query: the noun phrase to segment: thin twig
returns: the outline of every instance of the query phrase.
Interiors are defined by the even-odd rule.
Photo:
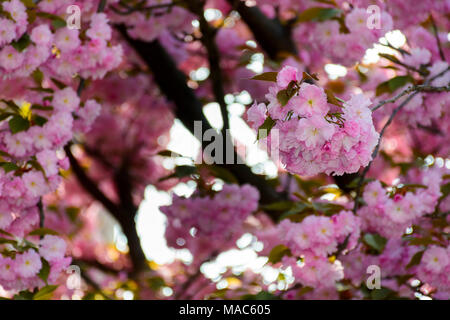
[[[99,7],[98,5],[97,12],[99,13],[103,12],[105,9],[107,0],[100,0]]]
[[[151,14],[154,10],[161,9],[167,9],[167,13],[169,13],[172,8],[173,7],[183,2],[183,1],[180,0],[169,3],[158,4],[150,6],[144,7],[146,0],[144,0],[134,5],[136,6],[131,6],[121,1],[119,3],[120,6],[126,9],[125,11],[122,11],[115,7],[111,7],[112,10],[116,13],[120,15],[129,15],[135,12],[146,12],[147,14]]]
[[[98,284],[94,281],[84,272],[83,273],[82,271],[81,276],[85,281],[87,284],[91,286],[100,294],[107,300],[114,300],[114,299],[103,292],[103,291]]]
[[[224,137],[226,137],[226,130],[229,129],[229,118],[226,103],[224,99],[225,93],[223,83],[223,73],[220,65],[221,59],[219,49],[216,43],[216,39],[217,29],[211,26],[204,17],[203,2],[193,1],[190,5],[191,12],[197,15],[199,20],[200,30],[202,32],[202,36],[201,40],[208,53],[208,57],[210,70],[210,78],[212,85],[212,89],[216,100],[220,107],[223,124],[222,132]]]
[[[441,41],[440,40],[437,26],[434,19],[432,14],[430,12],[430,19],[435,36],[437,44],[439,51],[440,56],[443,61],[446,61],[444,53],[442,49]]]
[[[384,100],[379,102],[376,106],[372,108],[372,112],[375,111],[380,108],[384,105],[390,103],[392,103],[396,101],[400,98],[407,94],[415,91],[422,92],[439,92],[450,91],[450,86],[432,87],[434,86],[424,85],[414,85],[416,86],[411,86],[406,89],[393,98]]]
[[[364,181],[365,177],[369,170],[378,153],[381,143],[384,134],[387,128],[391,123],[396,114],[421,91],[415,91],[410,95],[397,107],[393,111],[391,115],[386,123],[381,130],[378,142],[372,154],[372,159],[369,163],[364,169],[361,175],[360,175],[356,189],[357,193],[355,197],[353,211],[355,214],[358,209],[359,203],[359,199],[361,195],[361,188]],[[434,76],[426,80],[421,88],[427,88],[431,82],[440,77],[450,70],[450,67],[447,67],[446,69]]]
[[[217,257],[218,253],[220,252],[214,251],[209,256],[209,257],[204,260],[199,265],[195,273],[191,276],[189,278],[182,286],[180,290],[174,295],[175,299],[180,299],[188,290],[191,286],[198,278],[202,273],[201,272],[201,266],[205,263],[210,261]]]

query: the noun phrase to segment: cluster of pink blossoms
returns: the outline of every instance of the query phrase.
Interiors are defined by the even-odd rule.
[[[4,252],[0,257],[0,285],[7,290],[15,290],[20,291],[44,286],[45,282],[50,284],[56,282],[59,276],[60,272],[67,268],[71,261],[71,257],[65,257],[66,249],[66,243],[61,237],[50,235],[46,235],[41,240],[37,240],[37,244],[31,248],[29,244],[23,244],[18,241],[11,240],[12,245],[16,247],[18,250]],[[48,275],[40,274],[44,267],[44,263],[48,264]]]
[[[128,30],[129,35],[134,38],[146,41],[152,41],[161,37],[161,40],[163,40],[161,36],[170,37],[170,32],[183,32],[188,33],[192,32],[192,26],[191,22],[196,17],[183,7],[170,4],[174,3],[170,0],[146,0],[143,5],[145,7],[159,6],[159,8],[155,8],[150,16],[146,11],[135,10],[126,14],[114,14],[115,11],[111,12],[111,15],[114,22],[121,23],[123,22],[130,26]],[[117,11],[122,12],[127,12],[128,9],[126,9],[121,6],[117,6]]]
[[[440,186],[443,174],[438,170],[433,170],[429,169],[419,182],[426,188],[418,188],[413,192],[408,190],[405,194],[393,192],[395,190],[386,190],[379,181],[370,182],[365,188],[363,195],[363,199],[367,205],[358,210],[358,214],[362,219],[363,229],[369,231],[376,232],[383,236],[390,238],[397,237],[401,237],[409,227],[421,217],[428,213],[433,212],[441,195]]]
[[[3,257],[0,263],[4,271],[14,265],[14,272],[2,273],[0,278],[6,282],[0,282],[4,288],[17,289],[25,289],[44,284],[37,275],[42,266],[41,257],[47,260],[55,274],[48,281],[55,281],[58,273],[70,263],[70,259],[64,258],[65,246],[64,240],[58,237],[48,235],[33,246],[33,235],[28,242],[24,242],[31,232],[39,227],[39,211],[37,205],[41,197],[56,190],[62,180],[59,171],[68,169],[69,163],[59,150],[71,140],[78,126],[87,130],[100,111],[100,105],[94,100],[88,100],[82,106],[76,93],[70,86],[53,92],[50,99],[43,99],[43,93],[30,94],[28,101],[6,100],[0,104],[0,113],[5,114],[8,121],[1,121],[0,147],[2,159],[0,174],[0,228],[7,240],[2,252]]]
[[[46,6],[47,1],[42,1],[37,8],[29,9],[37,11],[37,18],[30,24],[26,6],[19,0],[12,0],[1,3],[3,10],[9,13],[13,20],[7,17],[0,18],[0,75],[9,78],[26,77],[33,73],[38,68],[45,72],[61,78],[68,79],[78,74],[84,77],[100,78],[120,64],[122,56],[122,47],[109,45],[112,35],[112,31],[105,13],[96,13],[90,17],[90,25],[86,32],[85,40],[80,40],[80,30],[64,27],[58,28],[50,26],[48,19],[44,18],[45,14],[63,15],[67,6],[55,5],[56,1],[52,1],[52,6]],[[19,42],[26,45],[18,46]],[[44,9],[51,11],[40,11]]]
[[[433,126],[435,121],[446,122],[441,119],[448,114],[448,108],[446,108],[450,102],[450,92],[444,92],[440,93],[435,92],[431,93],[418,93],[398,114],[397,120],[413,126]],[[431,78],[440,74],[448,68],[448,63],[444,61],[437,61],[431,64],[431,60],[432,54],[427,48],[414,48],[410,50],[410,55],[403,56],[403,62],[409,66],[417,69],[421,69],[428,65],[432,65],[428,69],[429,73],[428,78]],[[432,81],[431,85],[436,87],[447,86],[450,82],[450,70]],[[390,103],[383,107],[381,112],[378,112],[377,117],[381,119],[391,114],[396,107],[400,104],[402,100],[400,100],[395,103]],[[409,83],[392,93],[395,96],[412,85]],[[391,93],[379,97],[376,102],[387,98]]]
[[[100,113],[101,106],[94,99],[82,101],[75,90],[63,83],[72,83],[74,77],[78,75],[84,78],[100,78],[120,64],[122,59],[122,47],[112,45],[112,31],[105,13],[95,13],[98,4],[85,1],[82,5],[81,31],[64,26],[67,7],[73,3],[69,1],[41,1],[36,5],[18,0],[2,1],[2,13],[0,19],[0,74],[5,80],[1,83],[3,90],[0,105],[0,233],[2,238],[0,262],[0,284],[5,290],[20,291],[55,283],[60,272],[69,265],[71,259],[65,257],[66,243],[61,237],[46,234],[42,239],[35,233],[41,224],[39,204],[43,197],[55,191],[62,182],[60,171],[69,169],[69,162],[62,151],[63,147],[72,140],[74,133],[87,133]],[[25,92],[24,88],[34,88]]]
[[[242,235],[243,225],[248,216],[258,208],[259,194],[256,188],[249,185],[238,186],[225,184],[223,189],[212,196],[196,196],[195,194],[189,198],[183,198],[174,196],[172,205],[161,207],[161,211],[165,214],[168,220],[168,225],[166,231],[166,238],[170,246],[177,248],[188,248],[191,252],[196,253],[196,257],[206,255],[217,249],[224,250],[224,246],[232,246],[238,238]]]
[[[450,299],[450,282],[448,276],[450,269],[450,246],[444,247],[431,244],[428,248],[422,249],[418,246],[410,245],[407,240],[398,238],[391,238],[387,242],[382,253],[378,255],[371,254],[367,254],[363,245],[359,245],[356,249],[351,251],[347,254],[338,257],[344,268],[345,278],[351,281],[354,286],[358,287],[364,283],[367,278],[367,267],[371,265],[376,265],[380,267],[382,272],[381,286],[398,292],[399,296],[414,299],[414,293],[416,288],[412,286],[414,280],[421,280],[420,286],[416,289],[423,294],[430,295],[431,292],[434,299]],[[414,256],[423,251],[419,264],[408,267]],[[394,277],[403,277],[407,274],[410,275],[407,282],[399,284]]]
[[[379,25],[370,25],[375,22],[366,9],[368,7],[354,8],[345,15],[345,33],[339,22],[335,20],[329,20],[317,23],[300,23],[294,31],[294,37],[297,42],[312,47],[308,51],[308,57],[306,61],[315,62],[319,56],[346,66],[350,66],[364,57],[366,50],[372,47],[375,42],[387,32],[392,30],[393,24],[392,18],[387,12],[383,11],[380,14],[380,18]]]
[[[416,274],[420,280],[428,284],[437,290],[437,292],[434,296],[439,299],[450,299],[450,245],[445,248],[434,245],[432,245],[427,248],[422,257],[420,265],[418,266]]]
[[[373,125],[370,107],[371,102],[361,94],[353,95],[336,113],[331,110],[333,106],[328,103],[327,96],[321,87],[303,82],[300,86],[297,68],[286,66],[278,73],[277,84],[271,87],[266,97],[270,101],[268,105],[255,103],[248,111],[248,119],[256,131],[269,117],[276,122],[272,130],[277,129],[279,133],[279,152],[281,160],[288,171],[302,175],[311,176],[323,172],[327,174],[341,175],[358,171],[361,166],[366,166],[370,161],[372,152],[378,141],[379,136]],[[298,87],[298,92],[283,106],[278,98],[280,90],[290,90],[294,86]],[[272,150],[277,141],[269,134],[268,140]]]
[[[344,278],[344,271],[339,260],[330,261],[328,257],[338,250],[338,245],[348,241],[345,249],[351,250],[356,246],[360,233],[360,219],[349,211],[341,211],[340,213],[331,217],[319,216],[308,216],[300,223],[294,223],[288,220],[284,220],[279,224],[277,228],[282,244],[286,245],[291,251],[292,256],[284,256],[282,260],[283,267],[291,267],[295,281],[305,286],[317,288],[329,288],[335,286],[335,282]]]

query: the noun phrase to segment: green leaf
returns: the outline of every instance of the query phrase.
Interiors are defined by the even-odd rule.
[[[158,290],[166,285],[164,279],[161,277],[154,277],[147,279],[147,282],[149,286],[153,291],[157,291]]]
[[[408,264],[407,263],[406,269],[408,269],[416,265],[419,265],[421,261],[423,255],[425,251],[426,250],[422,250],[415,253]]]
[[[397,64],[400,63],[400,62],[396,56],[389,54],[383,53],[379,53],[379,56],[384,58],[392,62]]]
[[[341,108],[343,108],[342,100],[335,97],[335,96],[331,90],[327,89],[325,89],[325,92],[327,96],[327,99],[328,103],[335,105]]]
[[[48,111],[52,111],[55,109],[51,106],[46,106],[35,104],[33,104],[31,108],[33,110]]]
[[[427,246],[433,244],[439,244],[439,242],[435,241],[430,237],[424,237],[422,238],[411,238],[408,243],[409,245],[413,245],[420,246],[420,245]]]
[[[375,289],[371,291],[371,296],[372,300],[384,300],[390,297],[395,295],[395,293],[394,291],[390,289],[385,287],[381,287],[380,289]]]
[[[282,220],[286,218],[300,222],[299,220],[302,220],[307,215],[297,215],[302,212],[307,211],[305,212],[311,214],[313,213],[311,209],[312,205],[308,203],[300,202],[296,202],[294,206],[282,214],[279,218],[279,220]]]
[[[4,238],[0,238],[0,244],[8,244],[17,245],[17,241],[9,239]]]
[[[19,52],[21,52],[25,50],[31,43],[31,41],[29,36],[26,32],[21,38],[11,43],[12,46]]]
[[[0,234],[1,234],[12,237],[14,236],[8,232],[4,231],[6,230],[0,229]]]
[[[277,94],[277,99],[279,103],[280,103],[282,107],[286,105],[292,97],[296,94],[298,89],[294,86],[297,84],[293,81],[291,81],[287,88],[279,91]]]
[[[285,106],[287,104],[291,97],[288,94],[288,90],[286,89],[282,89],[284,90],[280,90],[277,94],[277,99],[281,106]]]
[[[42,12],[37,12],[36,16],[43,18],[51,20],[53,28],[59,28],[62,26],[66,26],[65,20],[58,16],[50,13],[44,12],[40,11]]]
[[[390,91],[393,92],[399,88],[403,87],[405,85],[409,82],[413,84],[414,80],[411,76],[407,75],[408,76],[398,76],[393,78],[388,81]]]
[[[62,19],[55,19],[54,21],[53,19],[51,23],[54,29],[59,29],[65,27],[66,27],[66,21]]]
[[[36,170],[41,172],[46,180],[47,180],[46,172],[45,171],[41,164],[37,161],[35,160],[31,160],[27,162],[30,165]]]
[[[169,150],[165,150],[158,152],[158,154],[157,155],[165,157],[183,157],[182,155],[173,151]]]
[[[48,122],[48,119],[44,117],[37,115],[33,115],[32,118],[33,123],[34,123],[39,126],[42,127]]]
[[[258,128],[257,136],[257,140],[259,140],[261,138],[266,138],[269,134],[272,128],[275,126],[276,123],[269,115],[265,120],[263,124]],[[261,130],[266,130],[266,132],[265,132]],[[259,135],[261,134],[265,135],[263,136]]]
[[[317,75],[318,74],[312,73],[314,74],[310,74],[306,72],[303,72],[303,76],[302,79],[303,81],[308,80],[315,81],[313,80],[318,81],[319,81],[319,79]]]
[[[36,5],[33,0],[21,0],[21,2],[27,7],[25,8],[31,9],[36,7]]]
[[[55,231],[48,228],[39,228],[32,231],[27,235],[32,236],[37,236],[54,235],[59,235],[59,233]]]
[[[281,244],[274,247],[269,254],[269,259],[268,261],[273,264],[280,262],[285,255],[290,256],[292,256],[292,254],[289,248],[284,245]]]
[[[42,267],[39,272],[38,275],[38,277],[44,281],[46,283],[47,283],[48,277],[50,273],[50,265],[48,261],[46,259],[42,258],[41,259]]]
[[[315,202],[314,201],[312,205],[315,210],[322,213],[326,215],[331,215],[339,212],[342,210],[344,210],[344,207],[340,205],[332,203]]]
[[[275,82],[277,81],[277,77],[278,73],[276,72],[266,72],[255,76],[250,79],[254,80],[258,80],[265,81]]]
[[[448,183],[447,183],[441,186],[441,190],[442,196],[440,198],[441,200],[447,197],[450,193],[450,182]]]
[[[396,91],[398,89],[405,86],[408,83],[414,83],[414,79],[411,76],[408,75],[404,76],[397,76],[393,78],[378,85],[376,89],[376,95],[378,96],[384,93],[392,93]]]
[[[254,295],[250,294],[244,295],[241,297],[241,300],[280,300],[280,297],[277,296],[269,292],[265,291],[260,291],[258,294]]]
[[[278,201],[280,202],[276,202],[266,205],[262,206],[261,208],[266,211],[283,211],[291,209],[295,204],[294,202],[290,201]]]
[[[44,79],[44,75],[43,73],[40,69],[36,69],[31,75],[36,84],[40,87],[42,86],[42,83]]]
[[[67,86],[67,85],[57,79],[52,77],[51,79],[54,84],[58,87],[58,89],[62,90],[66,88]]]
[[[213,165],[208,165],[207,167],[208,169],[215,177],[220,179],[227,183],[239,184],[238,183],[238,179],[228,170],[222,167]]]
[[[11,162],[2,162],[4,163],[0,163],[0,167],[2,167],[5,172],[6,173],[7,173],[18,170],[20,168],[17,165]]]
[[[47,93],[51,94],[54,93],[54,90],[50,88],[34,87],[33,88],[29,88],[29,90],[38,92]]]
[[[307,293],[314,291],[314,288],[308,286],[304,286],[306,287],[302,287],[297,293],[298,298],[299,297],[302,296]]]
[[[19,132],[28,130],[30,126],[30,125],[29,121],[18,115],[16,115],[10,120],[9,121],[9,126],[12,133],[15,134]]]
[[[55,285],[47,285],[41,289],[33,296],[33,300],[47,300],[51,299],[53,292],[59,287]]]
[[[13,299],[16,300],[32,300],[33,298],[33,293],[29,291],[22,291],[15,295],[14,295]]]
[[[364,243],[373,249],[381,253],[384,249],[385,246],[387,242],[387,239],[377,234],[374,234],[366,233],[363,238]]]
[[[65,211],[69,218],[72,222],[75,222],[80,212],[80,208],[76,207],[67,207],[65,210]]]
[[[340,15],[341,11],[335,8],[334,8],[312,7],[301,12],[297,19],[297,22],[321,21],[323,21],[331,19]]]
[[[177,166],[174,173],[170,175],[159,179],[160,182],[163,181],[173,178],[183,178],[188,177],[194,174],[198,174],[198,171],[196,167],[195,166],[183,165],[181,166]]]
[[[0,157],[5,157],[12,158],[12,156],[8,153],[4,151],[0,150]]]
[[[356,178],[351,181],[347,186],[346,184],[346,188],[351,189],[355,189],[358,185],[360,178],[360,176],[357,176]],[[376,180],[372,178],[365,178],[362,183],[362,187],[363,186],[370,182]]]
[[[12,111],[19,113],[20,111],[20,107],[16,105],[16,103],[14,101],[10,100],[1,99],[0,101],[4,102],[11,110],[12,108]]]

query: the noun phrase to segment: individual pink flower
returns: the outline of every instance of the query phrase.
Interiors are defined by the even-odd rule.
[[[280,88],[284,88],[288,86],[290,82],[295,81],[296,83],[299,79],[298,78],[298,71],[295,67],[289,66],[284,66],[279,72],[277,76],[277,84]]]
[[[107,41],[111,39],[112,30],[108,23],[108,19],[105,13],[95,13],[91,18],[90,28],[87,30],[86,35],[91,39],[101,39]]]
[[[19,0],[10,0],[12,1],[7,1],[3,2],[3,9],[9,13],[16,23],[22,23],[27,21],[28,16],[26,12],[26,8],[24,4]]]
[[[255,101],[254,104],[248,109],[247,113],[247,117],[248,121],[252,123],[252,127],[256,130],[264,123],[266,116],[266,114],[267,110],[265,104],[262,103],[258,104]]]
[[[0,279],[10,281],[15,280],[16,276],[15,272],[16,266],[16,265],[15,261],[8,257],[6,257],[0,256]]]
[[[386,194],[386,190],[382,187],[381,183],[377,180],[372,182],[368,183],[364,190],[363,197],[364,200],[368,205],[373,206],[380,204],[384,205],[388,199]]]
[[[0,46],[2,46],[9,43],[15,39],[16,37],[16,28],[15,24],[11,20],[3,18],[0,18]]]
[[[429,69],[430,73],[428,77],[432,78],[440,74],[440,73],[444,73],[442,75],[431,82],[432,86],[447,86],[450,81],[450,71],[448,70],[444,72],[448,67],[448,63],[444,61],[437,61]]]
[[[369,107],[371,105],[371,101],[362,94],[355,94],[357,95],[352,95],[351,99],[344,103],[344,117],[358,120],[368,123],[372,122],[372,113]]]
[[[368,24],[369,19],[369,15],[364,8],[354,8],[350,13],[346,15],[345,20],[345,24],[348,29],[353,33],[362,33],[368,31],[369,31]]]
[[[24,54],[19,52],[14,48],[9,45],[5,47],[0,51],[0,66],[6,70],[13,70],[19,68],[23,63],[25,59],[25,58]]]
[[[441,272],[449,263],[450,261],[447,250],[444,248],[433,245],[432,244],[425,252],[422,257],[421,261],[426,269],[432,272],[437,273]]]
[[[325,116],[329,110],[327,99],[326,95],[323,89],[315,85],[312,85],[307,83],[303,83],[300,88],[299,93],[299,98],[295,102],[294,109],[298,115],[303,116],[309,117],[315,115],[321,116]]]
[[[6,133],[4,139],[4,141],[8,149],[8,152],[13,155],[19,157],[23,157],[29,151],[30,151],[32,141],[28,135],[22,132],[15,134]]]
[[[412,66],[416,68],[420,68],[421,65],[425,65],[429,63],[431,58],[431,52],[428,50],[424,48],[414,48],[410,50],[410,55],[405,55],[404,57],[404,61],[407,65]]]
[[[77,29],[61,28],[56,31],[54,38],[55,44],[57,48],[63,52],[69,52],[79,47],[81,42],[79,38],[79,32]]]
[[[24,183],[24,184],[28,191],[32,196],[37,197],[42,195],[46,193],[48,188],[42,172],[31,171],[26,173],[22,176],[22,179]]]
[[[62,90],[57,91],[54,95],[53,102],[54,107],[58,110],[64,111],[67,112],[71,112],[75,111],[78,107],[80,103],[80,99],[77,94],[72,88],[68,87],[67,87]]]
[[[50,43],[53,39],[53,35],[48,25],[47,24],[43,24],[36,27],[32,30],[30,38],[37,45],[46,45]]]
[[[15,261],[15,270],[20,277],[28,278],[34,276],[39,272],[42,267],[41,259],[39,255],[36,251],[30,249],[22,254],[17,255]]]
[[[333,125],[329,123],[323,118],[319,116],[315,116],[313,117],[300,119],[296,132],[298,136],[299,140],[304,141],[307,148],[313,148],[323,143],[331,138],[335,130]]]
[[[41,150],[51,148],[52,144],[49,138],[48,133],[44,128],[37,126],[33,126],[35,127],[30,128],[29,132],[34,146],[37,150]]]
[[[51,235],[46,235],[40,242],[40,247],[39,252],[47,261],[51,262],[63,259],[65,254],[67,245],[65,241],[61,238],[57,236]]]
[[[13,215],[9,212],[0,212],[0,229],[5,229],[10,226],[14,219]]]
[[[40,163],[44,170],[47,176],[57,175],[58,171],[58,159],[56,155],[56,152],[51,150],[44,150],[36,154],[37,161]]]

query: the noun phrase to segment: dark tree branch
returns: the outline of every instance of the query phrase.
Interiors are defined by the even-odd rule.
[[[127,202],[131,197],[131,189],[129,183],[125,181],[122,177],[117,181],[116,178],[116,186],[121,190],[117,190],[121,199],[121,203],[117,204],[110,200],[98,187],[95,182],[91,179],[80,165],[71,151],[71,145],[67,145],[64,149],[69,159],[71,166],[71,168],[81,186],[96,200],[100,202],[104,207],[120,224],[126,237],[127,237],[130,257],[133,265],[133,272],[136,273],[144,269],[146,265],[146,259],[141,246],[139,237],[136,230],[136,225],[134,220],[137,210],[135,206]],[[124,191],[129,192],[130,196],[123,196]]]
[[[430,19],[435,36],[439,52],[441,60],[446,61],[445,55],[442,49],[442,45],[440,40],[439,35],[438,29],[432,14],[430,12]]]
[[[201,102],[197,97],[192,89],[187,86],[185,74],[180,71],[171,57],[157,40],[150,42],[145,42],[130,38],[123,27],[118,27],[122,34],[145,62],[152,72],[155,81],[164,95],[176,105],[175,112],[177,118],[181,120],[184,125],[189,131],[194,132],[194,122],[199,120],[202,124],[202,130],[212,129],[202,111],[203,106]],[[236,163],[243,163],[239,161],[235,161],[235,164],[223,164],[221,166],[231,171],[241,184],[248,183],[254,185],[260,191],[262,203],[269,203],[282,200],[282,196],[271,187],[265,180],[263,176],[255,175],[248,166]],[[202,141],[202,145],[203,149],[210,143],[206,141]]]
[[[221,60],[219,50],[215,41],[217,30],[208,24],[204,16],[204,12],[203,3],[196,1],[189,2],[189,7],[192,12],[197,15],[200,26],[200,30],[202,34],[201,41],[206,49],[208,54],[208,58],[210,69],[210,80],[212,84],[212,89],[217,103],[219,104],[223,121],[222,135],[225,137],[225,130],[229,129],[229,120],[227,108],[224,97],[225,97],[225,93],[223,85],[223,75],[220,63]]]
[[[97,186],[93,180],[86,174],[85,170],[81,167],[71,150],[71,145],[67,145],[64,149],[66,154],[69,159],[71,166],[73,172],[77,178],[78,181],[82,186],[92,197],[98,201],[99,201],[117,220],[120,214],[118,208],[118,206],[107,197],[104,194]]]
[[[278,59],[282,53],[288,53],[298,55],[297,49],[291,37],[291,28],[289,25],[283,26],[278,19],[270,19],[262,13],[260,9],[256,6],[250,7],[246,6],[245,2],[238,0],[227,0],[240,15],[252,32],[256,40],[271,59]]]
[[[423,90],[416,90],[411,94],[398,106],[394,109],[388,120],[382,129],[380,133],[379,140],[372,154],[372,159],[369,163],[364,169],[362,173],[359,177],[356,190],[356,194],[353,211],[355,214],[358,209],[359,205],[359,199],[361,195],[362,191],[362,186],[364,182],[364,179],[377,155],[381,145],[381,141],[387,128],[392,122],[396,114],[418,94]],[[433,92],[442,92],[439,90],[447,91],[448,86],[442,87],[430,87],[429,85],[434,80],[442,76],[446,73],[450,71],[450,66],[436,75],[427,79],[422,86],[418,87]],[[402,96],[401,94],[394,98],[398,98]],[[405,90],[410,90],[409,88]]]

